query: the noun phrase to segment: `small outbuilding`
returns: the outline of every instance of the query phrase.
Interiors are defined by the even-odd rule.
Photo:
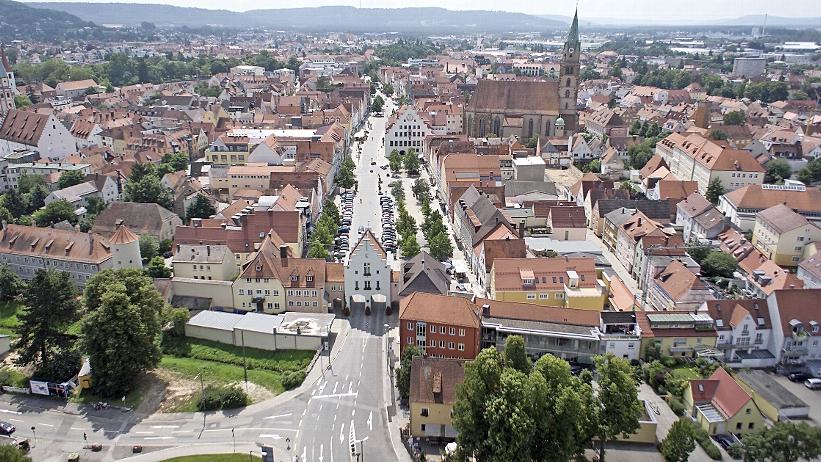
[[[273,351],[282,349],[313,350],[319,349],[328,337],[335,315],[322,313],[304,313],[290,312],[277,315],[250,312],[245,314],[231,313],[216,311],[202,311],[190,319],[186,324],[186,336],[231,345]]]

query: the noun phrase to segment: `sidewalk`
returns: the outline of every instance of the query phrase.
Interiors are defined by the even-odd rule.
[[[235,451],[231,443],[224,444],[205,443],[203,444],[196,444],[164,449],[128,457],[122,460],[137,462],[161,462],[171,458],[193,455],[216,454],[246,454],[261,457],[261,446],[244,443],[237,443]],[[291,461],[294,454],[274,446],[273,450],[274,460],[278,461]]]

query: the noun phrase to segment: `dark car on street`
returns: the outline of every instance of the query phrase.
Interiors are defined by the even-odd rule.
[[[0,434],[7,436],[9,436],[13,434],[16,430],[15,426],[12,424],[8,422],[4,421],[0,421]]]

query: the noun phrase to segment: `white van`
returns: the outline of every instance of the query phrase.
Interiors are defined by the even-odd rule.
[[[807,379],[804,383],[805,386],[810,389],[815,390],[821,389],[821,379],[817,378],[809,378],[811,379]]]

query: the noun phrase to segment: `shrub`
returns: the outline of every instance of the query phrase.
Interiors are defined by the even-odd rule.
[[[189,319],[189,311],[185,308],[176,308],[171,311],[170,316],[171,328],[169,332],[172,336],[179,337],[185,337],[185,326]]]
[[[14,369],[4,368],[0,368],[0,386],[26,387],[28,383],[28,377],[24,374]]]
[[[305,379],[307,373],[303,370],[301,371],[296,371],[288,372],[283,375],[282,382],[283,386],[286,390],[290,390],[295,388],[301,385]]]
[[[683,402],[677,397],[672,397],[669,402],[669,405],[671,409],[675,414],[679,416],[683,416],[686,412],[686,408]]]
[[[208,385],[204,389],[199,398],[197,405],[198,411],[208,411],[230,409],[246,406],[249,401],[247,394],[238,387],[230,386],[223,386]]]
[[[704,429],[692,422],[693,432],[693,436],[696,441],[712,460],[722,460],[722,455],[720,449],[718,448]]]
[[[679,364],[679,359],[675,357],[667,356],[661,358],[661,361],[664,366],[670,368],[674,368],[678,366]]]

